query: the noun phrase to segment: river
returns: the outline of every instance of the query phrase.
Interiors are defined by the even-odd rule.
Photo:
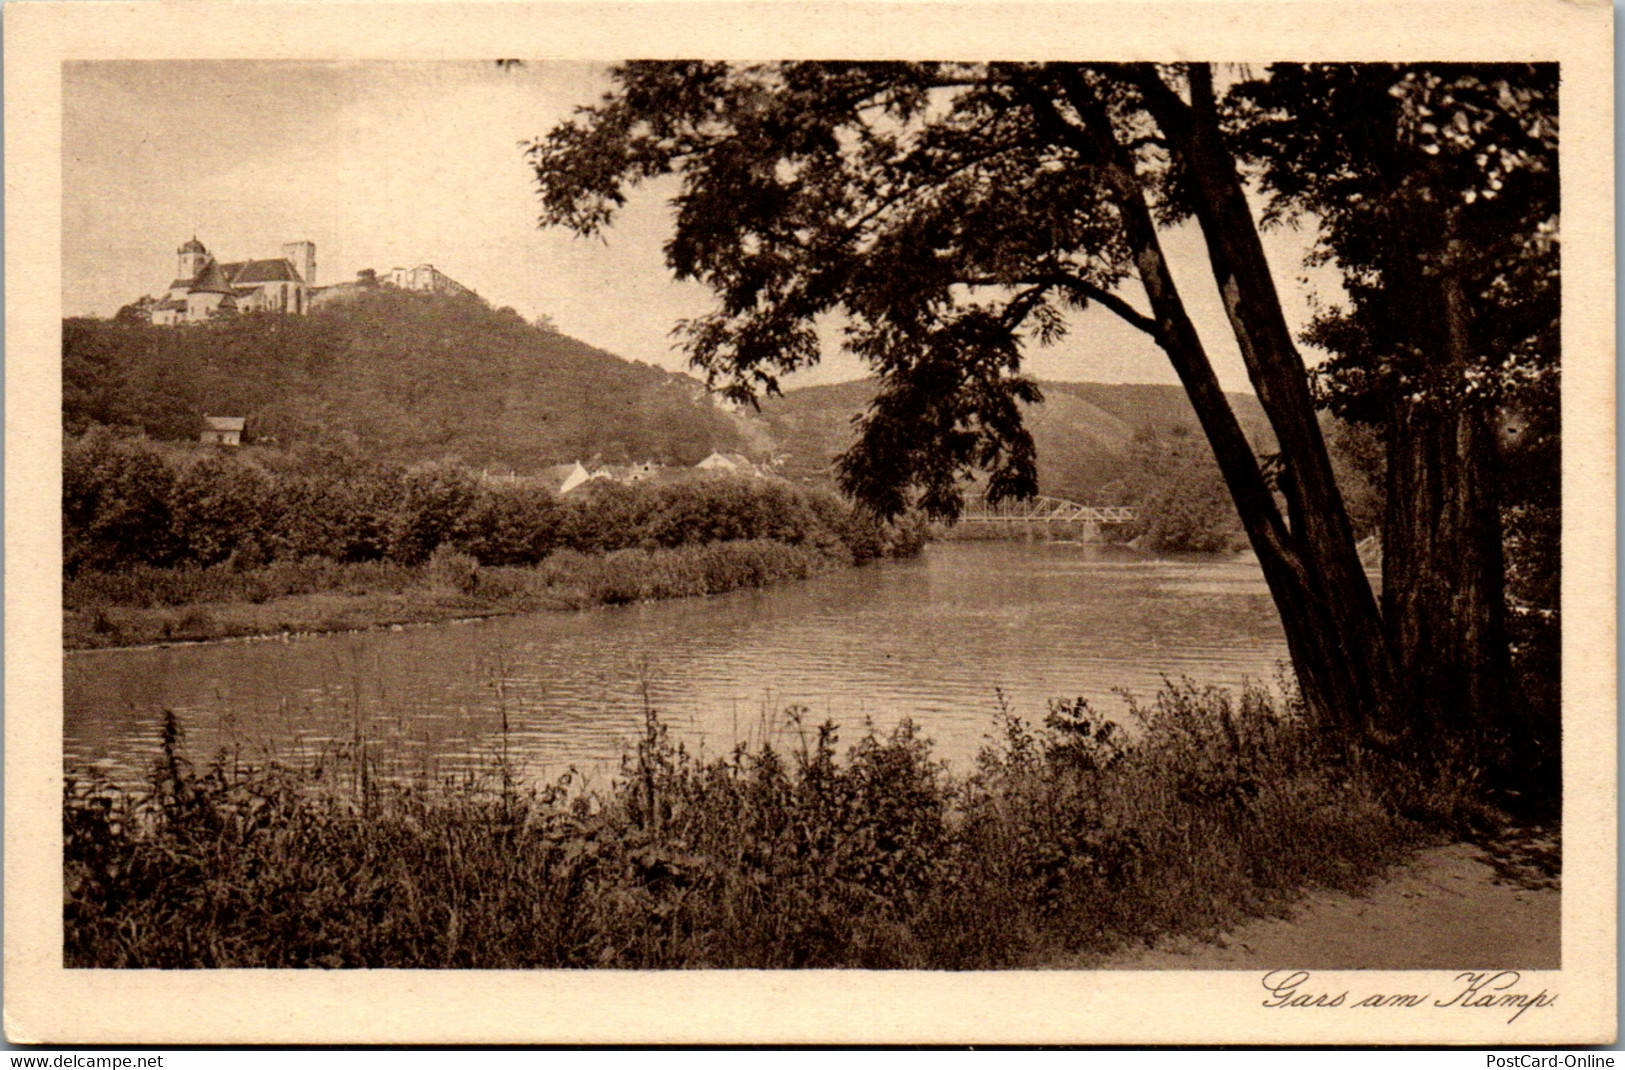
[[[1165,675],[1234,688],[1247,679],[1273,684],[1286,643],[1257,564],[1229,558],[1155,559],[1106,545],[952,541],[929,546],[919,558],[871,565],[773,589],[571,613],[547,613],[361,633],[72,653],[64,657],[65,751],[69,768],[96,765],[117,780],[131,780],[154,756],[164,709],[175,711],[195,759],[228,746],[255,760],[303,761],[340,751],[360,735],[395,775],[439,777],[488,771],[503,747],[523,777],[549,778],[573,765],[602,779],[637,735],[651,706],[690,751],[723,754],[737,741],[785,740],[787,705],[803,706],[809,723],[833,719],[849,743],[870,719],[883,731],[911,717],[952,765],[966,769],[993,728],[1000,704],[1025,719],[1040,720],[1052,698],[1085,696],[1106,715],[1123,715],[1122,689],[1149,700]]]

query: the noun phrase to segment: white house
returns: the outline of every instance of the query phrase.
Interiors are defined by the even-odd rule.
[[[695,466],[697,469],[718,474],[730,474],[754,477],[764,476],[762,469],[742,454],[732,453],[713,452]]]
[[[594,476],[579,461],[571,464],[551,466],[543,471],[543,476],[555,494],[564,495],[591,480]]]

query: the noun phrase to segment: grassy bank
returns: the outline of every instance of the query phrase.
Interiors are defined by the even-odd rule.
[[[384,562],[341,563],[319,557],[243,570],[226,564],[202,568],[161,569],[136,565],[110,572],[82,571],[64,581],[64,645],[68,650],[245,636],[344,630],[551,609],[571,609],[722,592],[801,579],[851,563],[839,548],[790,545],[769,540],[745,540],[656,549],[626,549],[603,554],[558,550],[534,567],[484,567],[470,556],[452,551],[437,552],[426,565],[410,566]]]
[[[907,723],[887,736],[868,731],[842,755],[834,727],[801,724],[801,744],[786,754],[765,746],[702,762],[673,745],[656,719],[610,789],[586,794],[567,785],[522,791],[499,766],[485,782],[406,787],[380,783],[354,754],[349,769],[245,769],[224,758],[203,769],[186,762],[171,727],[148,791],[132,793],[70,780],[65,801],[65,961],[69,966],[164,967],[1002,968],[1085,961],[1165,933],[1208,934],[1286,904],[1310,887],[1357,888],[1452,821],[1462,804],[1371,758],[1333,752],[1296,706],[1254,691],[1240,695],[1170,686],[1126,733],[1079,702],[1055,704],[1039,728],[1010,718],[971,774],[952,775],[931,758],[930,745]]]

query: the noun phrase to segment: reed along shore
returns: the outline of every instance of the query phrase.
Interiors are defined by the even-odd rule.
[[[244,637],[327,632],[552,610],[580,610],[597,606],[713,594],[791,582],[852,565],[851,557],[838,551],[764,540],[742,540],[671,548],[627,549],[596,555],[561,549],[536,566],[486,567],[464,553],[442,552],[420,567],[382,563],[340,563],[320,559],[279,563],[240,572],[226,567],[166,570],[136,567],[113,573],[82,574],[65,584],[64,648],[74,650]]]
[[[862,733],[847,747],[835,725],[808,725],[805,710],[788,710],[801,742],[787,750],[764,744],[703,761],[672,741],[654,713],[612,786],[587,792],[575,781],[523,786],[498,759],[484,778],[415,785],[378,777],[365,740],[316,768],[245,767],[226,755],[204,765],[190,762],[172,720],[146,787],[120,790],[83,773],[68,778],[65,802],[65,963],[71,967],[706,968],[1011,968],[1087,963],[1170,934],[1208,935],[1286,906],[1311,888],[1359,889],[1418,848],[1494,818],[1457,778],[1430,781],[1378,757],[1338,746],[1295,700],[1253,690],[1237,695],[1187,684],[1170,686],[1119,726],[1080,701],[1056,702],[1038,725],[1007,714],[973,770],[950,773],[913,725]]]

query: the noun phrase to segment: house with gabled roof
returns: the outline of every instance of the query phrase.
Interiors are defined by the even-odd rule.
[[[715,451],[695,465],[695,469],[714,474],[724,474],[744,476],[755,478],[765,477],[767,473],[758,465],[742,454]]]
[[[204,416],[204,428],[200,434],[201,443],[231,446],[238,446],[242,444],[242,436],[246,423],[246,417],[230,417]]]
[[[590,481],[594,477],[579,461],[566,465],[557,465],[544,469],[541,475],[554,494],[563,495]]]

